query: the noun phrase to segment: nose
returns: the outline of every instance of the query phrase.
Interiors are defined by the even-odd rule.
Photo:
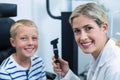
[[[31,39],[28,40],[28,45],[33,45],[33,40]]]
[[[80,38],[80,40],[86,40],[88,37],[87,33],[85,31],[81,31]]]

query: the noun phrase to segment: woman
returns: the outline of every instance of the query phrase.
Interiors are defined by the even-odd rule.
[[[120,48],[116,45],[115,41],[107,36],[108,28],[108,22],[106,13],[103,7],[95,3],[86,3],[88,4],[79,5],[72,13],[69,19],[71,25],[74,33],[75,39],[77,43],[77,44],[85,54],[91,54],[93,57],[92,61],[91,61],[87,77],[87,80],[120,80]],[[58,67],[54,62],[55,58],[53,56],[53,63],[54,71],[57,73],[62,75],[63,76],[62,80],[80,80],[69,68],[68,62],[64,60],[61,58],[59,58],[60,64],[61,64],[61,68]]]

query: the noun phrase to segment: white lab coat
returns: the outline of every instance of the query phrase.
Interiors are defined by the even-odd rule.
[[[109,40],[103,49],[101,53],[101,56],[98,64],[92,77],[91,75],[90,77],[91,73],[92,67],[94,64],[95,63],[91,64],[91,66],[88,72],[87,79],[88,80],[120,80],[120,48],[117,46],[116,46],[115,42],[111,39],[109,39]],[[67,74],[62,80],[80,80],[70,69]]]

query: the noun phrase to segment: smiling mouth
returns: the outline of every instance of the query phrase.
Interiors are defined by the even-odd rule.
[[[25,49],[27,52],[31,53],[34,49],[35,48],[29,48]]]
[[[92,41],[88,42],[81,43],[81,45],[84,49],[88,49],[93,43]]]

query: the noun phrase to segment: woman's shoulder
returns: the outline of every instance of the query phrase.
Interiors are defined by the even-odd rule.
[[[112,54],[113,52],[118,54],[119,53],[120,53],[120,41],[113,38],[112,38],[108,41],[107,48]],[[119,54],[119,55],[120,55],[120,54]]]

